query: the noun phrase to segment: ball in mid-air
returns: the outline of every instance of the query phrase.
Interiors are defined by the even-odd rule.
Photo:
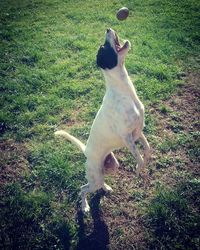
[[[129,9],[127,7],[123,7],[118,10],[116,15],[117,19],[121,21],[126,19],[128,17],[129,13]]]

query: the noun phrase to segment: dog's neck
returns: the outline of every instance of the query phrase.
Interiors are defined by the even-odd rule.
[[[117,91],[117,90],[121,92],[131,93],[132,94],[134,99],[136,98],[138,99],[135,88],[129,76],[124,64],[122,65],[118,66],[110,70],[103,70],[103,74],[105,78],[106,86],[106,91]]]
[[[106,88],[110,88],[115,87],[113,88],[120,87],[124,87],[122,86],[130,81],[130,79],[126,70],[125,66],[118,66],[110,70],[103,70],[103,74],[105,79],[106,87]]]

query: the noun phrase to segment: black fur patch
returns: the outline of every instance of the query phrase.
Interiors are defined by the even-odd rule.
[[[117,66],[118,60],[117,55],[113,48],[111,46],[109,42],[105,42],[105,44],[99,48],[96,59],[97,65],[103,69],[111,69]]]

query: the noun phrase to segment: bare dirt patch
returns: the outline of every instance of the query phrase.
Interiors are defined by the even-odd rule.
[[[20,179],[24,174],[24,173],[28,172],[28,162],[26,158],[27,156],[27,150],[25,146],[19,143],[17,143],[11,140],[6,140],[8,141],[0,142],[0,185],[1,185],[14,182]]]
[[[163,103],[172,111],[176,113],[176,116],[173,116],[169,117],[168,114],[162,113],[158,108],[158,107],[153,106],[153,110],[158,112],[160,122],[162,123],[161,125],[161,129],[163,129],[163,127],[168,130],[172,130],[173,132],[173,127],[171,126],[172,122],[172,121],[179,122],[179,123],[182,127],[184,131],[199,130],[200,128],[199,122],[200,114],[200,84],[199,80],[200,78],[200,74],[198,73],[190,73],[184,78],[185,84],[180,86],[176,94],[173,95],[169,97],[169,99],[164,101]]]

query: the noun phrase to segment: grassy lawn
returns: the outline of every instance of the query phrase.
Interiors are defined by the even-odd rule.
[[[95,0],[76,1],[44,0],[0,0],[1,11],[0,16],[0,79],[1,84],[0,137],[1,154],[0,201],[0,245],[2,249],[91,249],[95,246],[104,249],[106,244],[110,244],[110,249],[196,249],[199,242],[197,233],[199,220],[198,213],[200,188],[198,171],[195,167],[199,161],[199,142],[198,121],[191,121],[189,116],[179,116],[185,112],[183,107],[181,114],[177,108],[178,103],[177,92],[182,92],[185,82],[195,82],[187,77],[195,74],[199,77],[199,34],[200,6],[199,1],[146,0],[122,1],[112,0],[103,2]],[[83,141],[87,140],[91,124],[100,105],[105,91],[104,80],[100,71],[96,66],[96,55],[98,47],[104,40],[105,29],[110,27],[117,31],[120,37],[131,41],[132,47],[126,61],[127,69],[146,108],[146,123],[145,132],[154,151],[152,161],[149,166],[151,183],[144,187],[141,180],[136,178],[134,172],[135,161],[125,149],[116,152],[122,166],[121,173],[116,177],[107,177],[115,192],[104,199],[97,217],[105,213],[104,224],[98,223],[103,229],[105,242],[101,243],[95,231],[95,224],[90,216],[83,218],[87,226],[84,232],[77,205],[80,185],[85,183],[84,163],[85,158],[77,148],[63,140],[55,139],[53,133],[58,128],[66,129]],[[131,16],[125,21],[118,21],[115,16],[116,11],[123,6],[128,6]],[[125,228],[144,228],[145,233],[137,237],[132,235],[130,231]],[[188,111],[196,105],[192,97],[197,88],[196,84],[188,97],[191,105],[187,105]],[[129,202],[128,209],[124,214],[119,204],[123,204],[124,194]],[[94,208],[97,201],[92,197]],[[197,109],[192,115],[198,116]],[[127,189],[126,182],[131,184]]]

